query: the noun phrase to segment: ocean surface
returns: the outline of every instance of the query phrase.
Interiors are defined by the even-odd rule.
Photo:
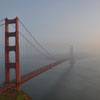
[[[75,59],[75,63],[73,65],[68,61],[67,61],[62,64],[61,64],[50,70],[49,71],[42,74],[37,77],[34,78],[23,85],[22,90],[23,90],[29,95],[34,99],[32,100],[100,100],[100,56],[92,56],[88,57],[80,59],[81,58]],[[30,58],[30,59],[25,60],[24,58],[22,65],[22,74],[24,74],[36,69],[53,61],[50,60],[44,61],[36,59],[35,60]],[[4,77],[4,66],[1,67],[0,72],[0,83],[3,81]],[[3,64],[3,61],[1,61],[2,66]]]

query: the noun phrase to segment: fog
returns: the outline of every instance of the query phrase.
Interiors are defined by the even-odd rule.
[[[99,96],[100,91],[99,87],[100,87],[100,60],[100,38],[99,40],[100,34],[100,0],[26,0],[28,1],[22,0],[0,0],[0,19],[8,18],[11,19],[15,18],[17,16],[23,23],[19,22],[19,32],[20,54],[20,58],[21,74],[23,75],[30,72],[30,71],[35,70],[41,67],[64,58],[70,58],[70,47],[73,46],[73,52],[74,64],[69,61],[64,62],[64,63],[37,77],[29,81],[22,86],[22,90],[31,96],[33,100],[100,100],[100,94]],[[4,83],[5,71],[5,52],[4,54],[5,46],[5,29],[4,25],[0,29],[0,84]],[[15,78],[14,73],[15,75],[14,69],[11,73],[12,78]],[[10,39],[10,44],[15,44],[14,39]],[[14,30],[14,26],[10,26],[10,31]],[[11,56],[11,60],[14,60],[14,56]],[[0,23],[1,24],[4,24],[4,21]],[[26,27],[29,32],[24,28]],[[25,27],[22,27],[24,23]],[[49,53],[51,55],[48,55],[48,51]],[[41,46],[39,46],[42,45],[42,49]],[[24,34],[24,39],[23,37]]]

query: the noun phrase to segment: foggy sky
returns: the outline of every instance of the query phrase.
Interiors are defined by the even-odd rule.
[[[42,43],[48,48],[54,49],[58,49],[63,51],[67,49],[67,45],[72,44],[77,45],[81,45],[87,47],[99,47],[100,41],[99,39],[100,35],[100,0],[0,0],[0,19],[7,17],[9,18],[13,18],[16,16],[18,16],[24,23],[38,40]],[[0,34],[2,34],[2,32],[0,31],[1,32]]]

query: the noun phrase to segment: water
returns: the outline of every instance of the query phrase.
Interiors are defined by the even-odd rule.
[[[89,57],[85,59],[76,59],[76,61],[74,65],[72,66],[69,62],[65,62],[62,64],[45,73],[44,73],[37,77],[29,81],[25,84],[23,85],[22,89],[34,99],[32,100],[100,100],[100,57],[96,56],[97,57]],[[41,61],[41,65],[45,64],[44,63],[44,61]],[[32,67],[28,67],[29,71],[33,68]],[[35,66],[35,62],[37,66],[37,62],[35,60],[34,64]],[[26,67],[23,69],[25,70],[28,68]],[[48,63],[49,63],[49,61],[45,62]],[[38,63],[39,65],[39,62]]]
[[[45,73],[44,73],[37,77],[33,79],[27,83],[23,86],[23,90],[27,92],[33,99],[34,100],[100,100],[100,94],[99,96],[100,90],[100,58],[98,57],[89,57],[91,58],[82,59],[78,59],[74,65],[75,66],[71,66],[69,62],[66,62],[60,65]]]

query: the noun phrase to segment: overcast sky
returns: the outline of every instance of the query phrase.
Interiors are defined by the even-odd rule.
[[[68,45],[66,44],[82,45],[88,47],[88,46],[95,47],[100,46],[100,0],[0,0],[0,19],[7,17],[9,18],[13,18],[16,16],[18,16],[24,23],[38,40],[42,43],[47,47],[51,47],[54,48],[56,47],[61,49],[62,48],[66,48],[64,47]]]

